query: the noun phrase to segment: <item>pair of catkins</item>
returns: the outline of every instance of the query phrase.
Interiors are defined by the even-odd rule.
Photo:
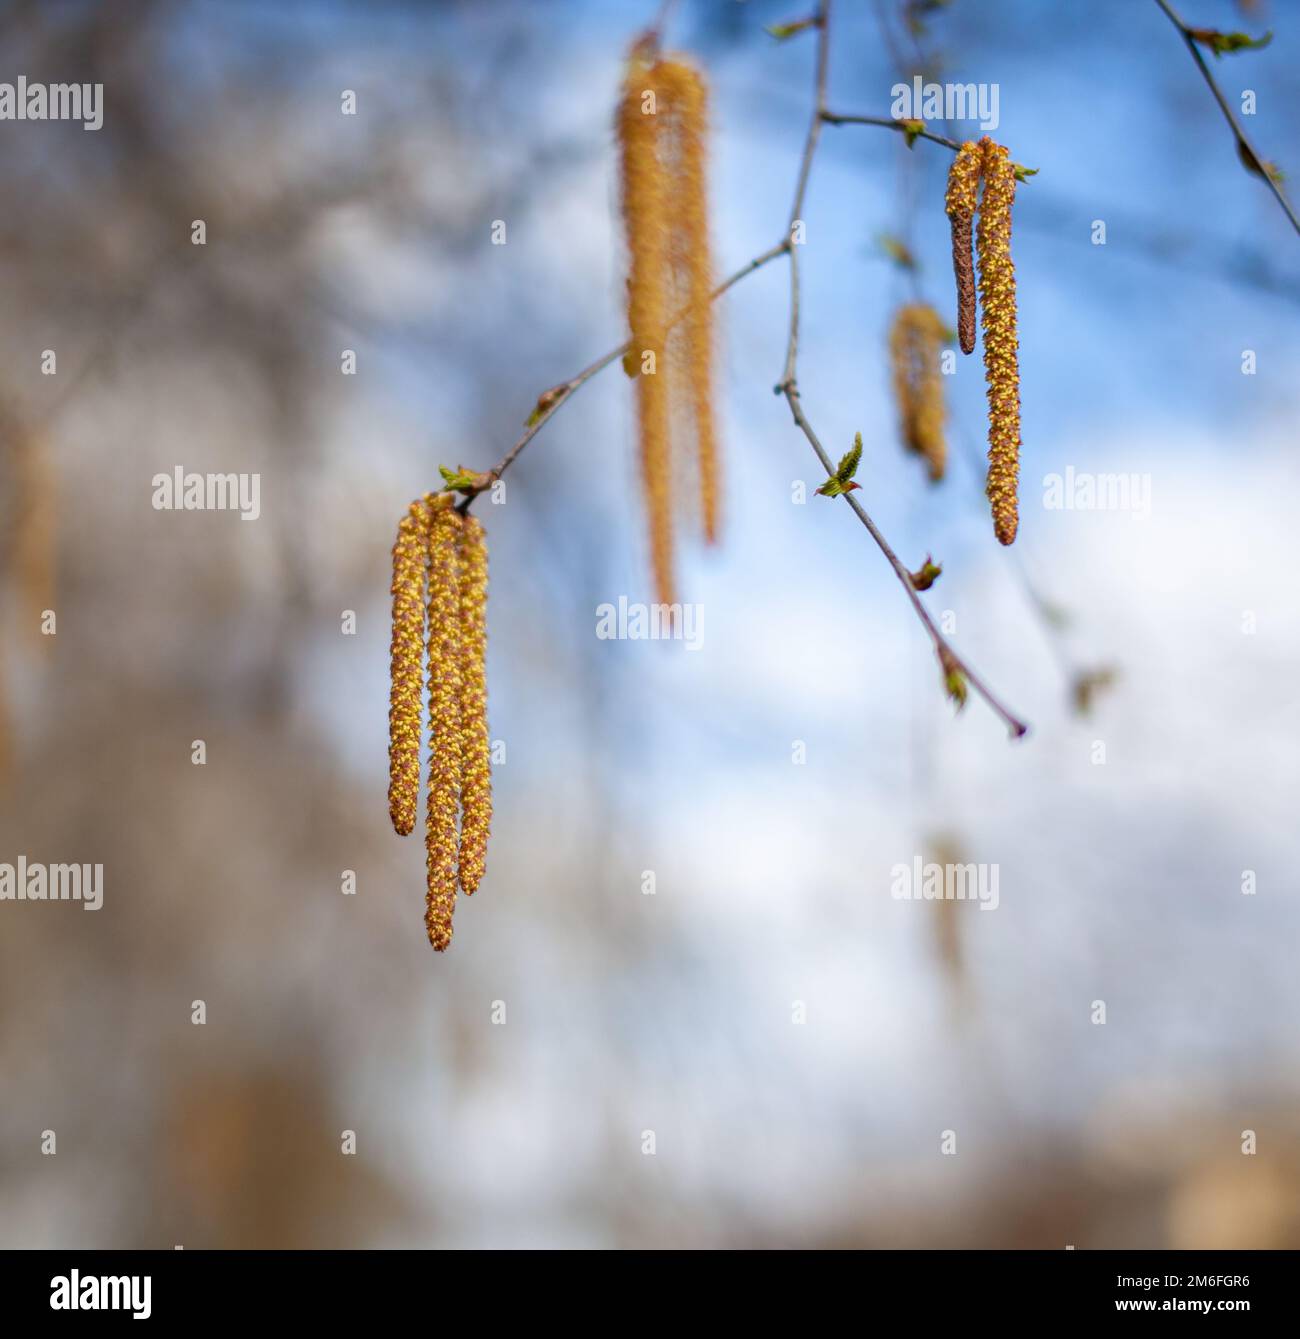
[[[1010,545],[1017,535],[1020,426],[1016,284],[1011,252],[1011,212],[1016,186],[1016,170],[1006,148],[987,138],[962,144],[950,169],[945,204],[951,223],[953,256],[958,302],[958,338],[963,353],[970,354],[975,347],[976,281],[972,257],[972,226],[979,211],[975,241],[989,419],[989,463],[986,491],[991,505],[996,536],[1003,545]]]
[[[440,952],[450,945],[457,889],[472,895],[483,876],[492,809],[485,659],[486,646],[487,550],[482,523],[458,510],[450,493],[417,498],[401,520],[393,551],[390,716],[390,819],[399,835],[409,835],[415,826],[419,797],[421,748],[426,696],[430,751],[426,820],[426,928],[431,945]]]

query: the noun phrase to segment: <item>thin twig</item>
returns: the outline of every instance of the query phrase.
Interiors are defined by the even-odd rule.
[[[900,133],[910,133],[913,137],[927,140],[957,152],[961,146],[958,141],[923,129],[915,129],[903,121],[889,118],[863,115],[833,113],[824,109],[820,113],[820,121],[832,125],[868,125],[891,129]]]
[[[1300,220],[1263,159],[1250,142],[1210,70],[1192,30],[1175,11],[1167,0],[1156,0],[1157,4],[1178,30],[1190,53],[1236,139],[1240,156],[1249,164],[1253,163],[1259,175],[1265,180],[1296,232],[1300,235]]]
[[[630,339],[600,357],[572,377],[547,391],[539,399],[536,414],[519,438],[496,465],[483,476],[484,482],[467,497],[459,508],[466,512],[477,494],[489,488],[509,467],[565,402],[591,378],[619,359],[632,348]],[[715,300],[744,278],[790,250],[790,241],[784,239],[752,259],[721,282],[712,292],[710,300]],[[675,315],[670,323],[670,328],[678,323],[685,314],[684,310]]]
[[[1013,546],[1008,553],[1012,571],[1021,586],[1031,612],[1038,623],[1043,637],[1073,694],[1084,670],[1072,662],[1058,623],[1055,611],[1038,591],[1032,580],[1020,549]],[[984,486],[987,466],[983,455],[960,429],[953,436],[960,441],[962,453],[967,453],[978,491],[970,496],[978,496],[982,508],[987,508]],[[905,81],[913,71],[903,58],[893,37],[884,0],[876,0],[877,23],[894,62],[897,75]],[[904,205],[904,243],[909,246],[914,231],[915,197],[910,194]],[[907,271],[915,302],[925,302],[917,265],[911,265]],[[913,35],[917,64],[922,70],[929,68],[930,62],[922,49],[919,36]],[[910,153],[907,158],[908,168],[915,167]],[[877,123],[873,118],[864,118],[865,125]],[[945,130],[952,131],[952,125],[945,120]]]
[[[836,468],[820,443],[802,408],[796,377],[800,302],[797,248],[792,236],[803,209],[812,163],[823,123],[861,123],[904,129],[899,123],[873,118],[834,118],[825,110],[829,52],[829,0],[820,0],[815,25],[818,31],[815,103],[805,142],[785,237],[729,276],[715,288],[710,298],[716,299],[747,276],[784,253],[790,257],[791,289],[790,320],[784,376],[775,390],[786,398],[796,425],[801,429],[829,476]],[[845,498],[893,569],[932,642],[945,674],[956,670],[1018,737],[1026,733],[1028,727],[1007,709],[946,641],[916,592],[909,572],[865,509],[850,493]],[[497,465],[479,478],[483,481],[466,496],[459,509],[467,512],[476,497],[504,473],[552,417],[588,380],[623,356],[632,346],[630,339],[540,396],[533,420]],[[956,150],[957,144],[923,132],[924,137]],[[673,317],[673,325],[687,313],[685,308]]]
[[[653,28],[651,29],[656,45],[661,41],[664,33],[670,22],[677,4],[678,0],[662,0]]]
[[[930,638],[945,675],[957,670],[1017,737],[1024,736],[1028,727],[1004,706],[944,638],[916,591],[909,572],[861,503],[850,492],[842,495],[891,566]],[[794,423],[804,434],[829,477],[837,467],[822,446],[803,409],[797,382],[797,361],[800,315],[798,246],[790,246],[791,287],[790,321],[785,365],[781,382],[773,389],[787,400]],[[817,14],[818,44],[814,111],[805,143],[791,215],[791,228],[801,215],[811,167],[822,124],[827,120],[825,108],[829,46],[829,22],[830,0],[821,0]]]

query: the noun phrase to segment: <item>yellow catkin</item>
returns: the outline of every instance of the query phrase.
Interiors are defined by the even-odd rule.
[[[416,500],[401,519],[392,553],[392,606],[389,732],[389,813],[396,833],[406,836],[414,829],[418,807],[423,680],[426,587],[429,541],[429,510],[424,500]]]
[[[660,153],[669,173],[670,259],[676,308],[686,312],[680,324],[681,362],[689,397],[689,417],[695,436],[703,526],[706,542],[715,543],[719,532],[719,466],[717,436],[713,408],[715,338],[712,300],[714,273],[709,232],[706,141],[709,97],[704,79],[695,68],[678,58],[667,58],[656,63],[651,76],[660,94]]]
[[[426,823],[426,927],[430,943],[439,952],[450,945],[457,885],[458,837],[457,821],[462,784],[462,736],[461,729],[462,667],[460,603],[460,535],[463,519],[453,506],[451,495],[443,494],[431,499],[432,513],[429,536],[428,623],[428,685],[431,744]]]
[[[651,562],[657,598],[667,604],[675,603],[668,370],[665,354],[670,296],[671,227],[668,211],[669,182],[659,149],[658,105],[663,94],[640,50],[632,52],[617,113],[617,131],[621,152],[621,206],[629,253],[628,314],[631,340],[629,370],[635,374],[640,468],[648,520]]]
[[[487,719],[486,646],[486,612],[488,581],[488,555],[483,527],[475,517],[466,517],[462,530],[459,604],[462,666],[460,723],[462,758],[462,812],[459,855],[459,880],[462,891],[472,896],[483,876],[492,812],[490,742]]]
[[[929,304],[913,303],[901,307],[896,314],[890,333],[890,350],[901,435],[906,448],[925,458],[932,482],[942,479],[946,467],[945,410],[940,362],[942,347],[949,336],[938,313]]]
[[[982,141],[984,189],[980,205],[977,238],[980,298],[989,417],[989,465],[986,492],[990,500],[996,537],[1004,546],[1013,543],[1018,529],[1017,485],[1021,445],[1016,290],[1014,268],[1011,256],[1011,213],[1016,187],[1015,171],[1006,148],[985,137]]]
[[[957,293],[959,344],[964,354],[971,354],[975,345],[976,313],[975,279],[972,263],[972,223],[976,212],[978,187],[983,164],[983,151],[980,144],[970,141],[961,144],[950,170],[945,198],[945,209],[951,221],[953,262]]]

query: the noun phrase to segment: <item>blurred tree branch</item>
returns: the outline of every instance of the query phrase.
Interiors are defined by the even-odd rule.
[[[1296,232],[1300,235],[1300,220],[1281,188],[1278,170],[1259,155],[1246,135],[1210,70],[1198,46],[1198,34],[1207,35],[1206,30],[1194,30],[1184,22],[1167,0],[1156,0],[1157,4],[1178,30],[1184,42],[1236,139],[1238,155],[1247,170],[1260,177],[1266,182]],[[1218,37],[1222,34],[1211,34]]]
[[[815,103],[801,158],[794,198],[785,237],[724,280],[711,294],[714,301],[736,283],[782,254],[790,256],[791,296],[787,356],[781,382],[773,389],[784,396],[794,419],[829,476],[835,473],[835,465],[820,443],[802,408],[797,382],[797,356],[800,310],[800,277],[794,233],[801,213],[822,124],[854,122],[906,131],[908,124],[879,118],[851,117],[834,118],[827,110],[826,95],[829,48],[829,0],[821,0],[811,26],[818,31],[816,66]],[[932,642],[951,695],[963,701],[952,689],[955,675],[963,683],[968,683],[1006,724],[1014,737],[1024,736],[1028,728],[994,694],[945,639],[919,597],[908,568],[900,560],[865,508],[850,494],[843,495],[891,567]],[[496,465],[480,476],[480,482],[469,490],[459,509],[467,513],[477,495],[488,488],[507,470],[556,412],[590,379],[622,357],[631,348],[628,340],[566,380],[541,394],[522,434]],[[953,149],[960,147],[955,142],[917,130],[913,137],[922,137]],[[675,325],[686,313],[683,309],[673,317]]]
[[[965,694],[954,674],[970,684],[1017,738],[1026,733],[1028,727],[1009,711],[946,641],[920,598],[911,575],[860,502],[850,493],[843,493],[844,498],[889,563],[932,642],[951,695],[960,704]],[[814,110],[805,143],[789,224],[790,235],[801,219],[808,180],[823,124],[827,121],[826,100],[829,51],[830,0],[820,0],[816,23],[818,38]],[[789,334],[783,378],[774,389],[785,397],[796,425],[803,433],[829,476],[835,474],[835,465],[819,441],[803,409],[797,383],[797,361],[800,308],[799,266],[797,248],[790,246],[791,292]]]

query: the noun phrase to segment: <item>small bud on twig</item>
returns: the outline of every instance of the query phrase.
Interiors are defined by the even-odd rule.
[[[909,149],[913,147],[916,139],[926,130],[925,121],[917,119],[900,119],[898,123],[902,126],[906,144]]]
[[[532,427],[570,391],[570,383],[564,382],[550,388],[539,395],[534,408],[525,422],[525,427]]]
[[[1187,36],[1196,42],[1209,48],[1217,59],[1224,54],[1228,54],[1243,50],[1260,49],[1270,44],[1273,34],[1268,30],[1261,38],[1251,38],[1248,34],[1241,32],[1224,33],[1215,29],[1201,28],[1187,29]]]
[[[942,572],[942,566],[933,562],[931,557],[928,553],[926,559],[919,571],[909,574],[914,590],[923,591],[931,588]]]
[[[1077,715],[1084,717],[1090,714],[1098,693],[1113,686],[1118,678],[1118,670],[1111,666],[1103,666],[1095,669],[1082,671],[1075,676],[1071,688],[1074,709]]]
[[[777,24],[765,25],[765,31],[777,41],[784,41],[800,33],[818,25],[818,19],[813,16],[799,20]]]
[[[828,497],[836,497],[861,487],[852,480],[860,461],[863,449],[862,439],[860,432],[855,435],[854,445],[841,459],[834,474],[815,491],[819,494]]]
[[[494,479],[492,472],[477,472],[465,470],[463,466],[458,466],[454,471],[440,464],[439,471],[444,481],[443,492],[459,492],[471,497],[490,487]]]
[[[946,646],[940,646],[938,654],[944,678],[945,694],[955,703],[958,713],[966,707],[968,691],[966,676],[956,659]]]

